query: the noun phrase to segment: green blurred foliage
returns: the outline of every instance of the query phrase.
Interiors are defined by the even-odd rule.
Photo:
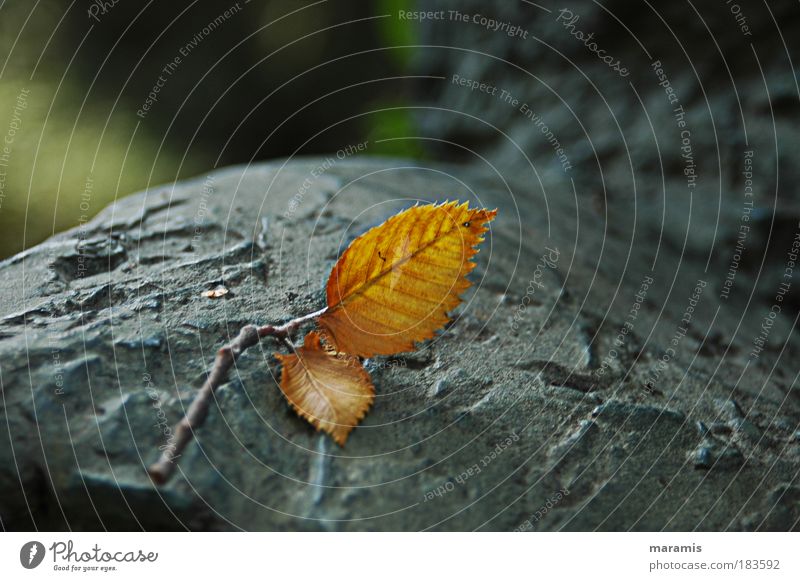
[[[391,18],[383,18],[378,21],[381,34],[387,47],[411,47],[409,48],[398,48],[390,51],[391,56],[399,65],[405,71],[409,70],[411,62],[416,52],[415,48],[419,43],[418,25],[414,21],[397,19],[398,11],[402,10],[409,11],[418,8],[413,0],[378,0],[379,12],[383,14],[390,14]]]
[[[51,0],[42,2],[33,10],[34,2],[6,2],[0,15],[0,63],[5,63],[0,72],[0,150],[3,160],[0,170],[0,258],[11,255],[52,235],[89,219],[117,197],[162,182],[174,180],[177,174],[189,175],[198,171],[197,164],[190,164],[177,173],[178,160],[168,151],[159,152],[159,140],[137,127],[134,118],[127,114],[125,101],[116,103],[95,93],[75,81],[65,57],[54,38],[63,14],[62,3]]]
[[[407,108],[404,102],[400,101],[393,102],[389,101],[374,104],[366,118],[367,133],[370,144],[370,153],[374,155],[383,155],[395,157],[407,157],[421,159],[426,156],[420,140],[414,138],[418,136],[418,131],[413,120],[412,109]]]
[[[371,154],[424,159],[425,153],[420,141],[413,138],[419,134],[412,111],[404,106],[413,102],[413,98],[402,95],[395,95],[389,98],[374,101],[371,105],[369,114],[365,118],[365,131],[371,144]],[[413,0],[378,0],[378,13],[391,15],[390,17],[379,19],[378,24],[382,38],[390,56],[403,74],[410,71],[413,59],[418,52],[416,47],[419,43],[418,24],[412,21],[400,19],[396,16],[400,10],[410,11],[418,8]]]
[[[6,167],[0,167],[5,176],[0,193],[0,253],[8,256],[53,234],[87,220],[119,196],[162,182],[174,179],[177,160],[167,153],[156,158],[158,141],[144,133],[135,133],[135,124],[130,118],[109,113],[109,107],[90,106],[80,110],[82,95],[71,87],[62,85],[58,95],[54,86],[45,82],[17,80],[0,83],[0,129],[7,157]],[[188,166],[183,174],[196,172],[199,168]]]

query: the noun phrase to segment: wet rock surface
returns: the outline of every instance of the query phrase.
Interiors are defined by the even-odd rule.
[[[0,516],[5,529],[39,529],[458,530],[716,530],[789,529],[798,527],[799,401],[797,389],[769,372],[781,355],[768,353],[737,382],[727,379],[746,366],[746,358],[726,360],[727,374],[718,373],[720,358],[701,335],[688,334],[673,358],[662,358],[686,304],[686,292],[665,298],[643,288],[642,271],[629,277],[623,257],[631,243],[626,233],[608,234],[601,220],[583,220],[576,238],[576,212],[586,212],[573,196],[548,190],[548,212],[542,212],[540,187],[470,167],[367,158],[338,161],[298,197],[298,188],[320,162],[312,159],[232,168],[123,199],[80,228],[62,234],[0,264],[0,404],[8,427],[0,431]],[[378,392],[374,407],[343,449],[295,416],[277,389],[276,343],[267,340],[243,354],[229,380],[218,391],[208,419],[180,459],[180,472],[167,486],[156,488],[144,472],[204,379],[216,349],[248,323],[278,323],[322,307],[324,283],[337,256],[353,237],[418,199],[430,201],[458,198],[501,210],[477,262],[473,286],[450,326],[416,352],[367,362]],[[744,351],[755,326],[715,342]],[[633,305],[638,304],[635,324],[618,340]],[[229,293],[215,299],[203,294],[222,285]]]

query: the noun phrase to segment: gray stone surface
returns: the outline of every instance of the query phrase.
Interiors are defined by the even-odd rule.
[[[648,270],[628,263],[631,224],[619,224],[611,234],[560,181],[548,186],[546,212],[542,185],[472,167],[364,158],[337,161],[317,179],[310,173],[322,160],[307,159],[234,168],[122,199],[88,223],[0,264],[0,374],[4,428],[0,432],[0,515],[4,528],[141,529],[356,530],[476,529],[589,530],[788,529],[797,527],[800,457],[798,393],[786,375],[771,374],[783,354],[769,352],[738,381],[732,380],[748,365],[745,350],[755,327],[710,340],[692,327],[674,356],[658,367],[686,305],[699,266],[691,262],[681,269],[680,292],[665,292],[674,273],[661,269],[641,304],[635,297]],[[153,487],[144,471],[166,439],[162,427],[178,420],[202,382],[216,348],[236,334],[244,323],[280,322],[323,306],[326,277],[339,252],[354,236],[417,199],[429,201],[460,198],[500,210],[473,276],[476,283],[448,329],[415,353],[369,362],[378,394],[374,407],[342,450],[290,411],[275,384],[277,345],[267,340],[241,357],[231,380],[220,389],[207,421],[180,460],[181,473],[164,488]],[[641,305],[630,333],[614,342],[634,303]],[[735,310],[718,312],[720,328],[737,323]],[[222,284],[231,292],[216,301],[201,294]],[[697,317],[712,315],[717,304],[703,296]],[[719,372],[720,350],[732,351]],[[306,178],[312,185],[297,195]]]

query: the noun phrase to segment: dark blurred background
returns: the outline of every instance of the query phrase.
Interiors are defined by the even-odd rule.
[[[53,0],[0,2],[0,134],[12,123],[14,131],[0,198],[0,257],[9,256],[57,232],[86,220],[116,198],[153,185],[204,172],[215,167],[277,157],[328,152],[371,138],[371,154],[420,155],[419,146],[403,140],[374,144],[374,139],[403,132],[410,121],[404,108],[412,79],[404,79],[414,50],[387,46],[413,44],[415,31],[406,21],[384,17],[409,3],[395,0],[372,2],[299,2],[285,0],[106,2]],[[156,100],[148,102],[148,95],[157,87]]]

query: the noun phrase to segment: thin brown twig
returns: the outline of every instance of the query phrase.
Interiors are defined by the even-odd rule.
[[[194,431],[203,424],[208,414],[215,390],[226,381],[228,372],[240,355],[247,349],[257,344],[264,337],[274,337],[291,347],[291,336],[302,324],[323,314],[326,308],[292,320],[280,326],[266,325],[261,326],[245,325],[235,339],[218,350],[213,366],[204,383],[183,417],[173,429],[171,442],[163,451],[159,459],[148,468],[148,473],[153,482],[159,485],[166,483],[173,474],[177,466],[177,461],[194,435]]]

